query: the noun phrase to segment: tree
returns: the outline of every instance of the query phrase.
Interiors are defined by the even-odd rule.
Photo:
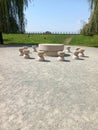
[[[25,27],[26,21],[24,15],[24,8],[25,10],[28,6],[28,2],[31,0],[0,0],[0,42],[2,45],[3,41],[2,43],[2,38],[1,38],[2,36],[2,32],[7,33],[24,33],[25,31]]]
[[[85,24],[81,30],[81,34],[88,35],[93,36],[91,35],[98,34],[98,0],[88,0],[88,1],[90,5],[91,14],[89,19],[88,23]]]
[[[91,30],[93,30],[94,34],[98,34],[98,0],[89,0],[90,4],[91,11],[91,15],[89,23]]]
[[[0,32],[0,44],[3,44],[3,39],[2,32]]]

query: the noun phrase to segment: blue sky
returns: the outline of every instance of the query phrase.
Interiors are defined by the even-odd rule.
[[[34,0],[33,2],[29,3],[28,7],[25,12],[25,16],[27,20],[26,31],[27,32],[43,32],[47,31],[56,32],[79,32],[79,31],[83,24],[83,21],[86,21],[87,23],[89,16],[90,18],[90,12],[89,7],[88,0]]]

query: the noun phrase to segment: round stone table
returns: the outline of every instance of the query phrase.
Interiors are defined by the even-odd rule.
[[[58,56],[57,52],[59,51],[63,51],[64,49],[64,44],[39,44],[38,48],[39,50],[40,51],[44,51],[47,56]]]

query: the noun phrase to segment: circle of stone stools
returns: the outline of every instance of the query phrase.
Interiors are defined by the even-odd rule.
[[[19,55],[22,56],[24,55],[23,51],[24,49],[28,49],[28,46],[25,46],[19,49]]]
[[[84,49],[80,49],[79,52],[79,56],[83,56],[81,57],[85,56],[84,53],[85,50]]]
[[[73,54],[72,58],[75,59],[79,59],[79,50],[75,50],[73,53]]]
[[[36,50],[37,47],[36,46],[32,46],[33,52],[37,52],[37,48]]]
[[[29,59],[30,57],[29,53],[31,52],[27,49],[24,49],[23,51],[24,57],[25,59]]]
[[[44,55],[44,51],[40,51],[36,52],[38,53],[38,61],[45,61]]]
[[[70,48],[72,47],[66,47],[66,52],[71,53]]]
[[[63,51],[58,51],[58,60],[60,61],[64,61],[65,59],[64,60],[65,52]]]

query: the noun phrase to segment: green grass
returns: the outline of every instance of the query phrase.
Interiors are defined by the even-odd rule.
[[[86,46],[93,46],[98,47],[98,37],[97,35],[93,36],[88,36],[78,35],[74,35],[58,34],[46,34],[48,35],[44,34],[29,34],[31,35],[25,34],[3,34],[4,44],[29,44],[33,45],[34,44],[48,43],[52,44],[50,43],[61,44],[59,43],[63,44],[62,43],[66,45],[66,39],[70,38],[71,37],[72,39],[70,43],[68,44],[71,45]]]
[[[21,44],[19,43],[28,44],[32,44],[37,43],[35,44],[40,43],[63,43],[64,41],[68,36],[64,35],[65,34],[60,35],[56,34],[51,35],[50,33],[50,35],[42,34],[29,34],[31,35],[25,34],[3,34],[4,43],[6,44],[11,43]]]
[[[98,47],[98,35],[90,36],[76,35],[74,35],[71,42],[70,41],[70,45],[76,45],[85,46]]]

